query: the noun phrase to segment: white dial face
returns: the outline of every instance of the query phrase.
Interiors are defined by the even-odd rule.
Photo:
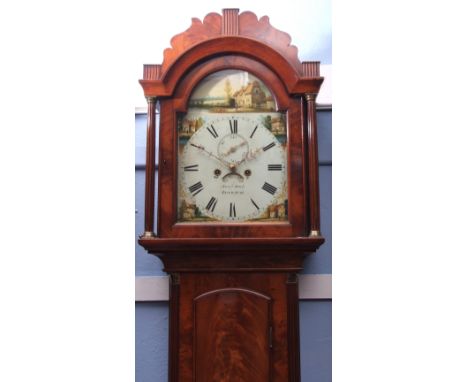
[[[191,120],[198,121],[198,128],[180,145],[178,169],[179,189],[179,221],[221,221],[228,222],[261,220],[274,221],[287,219],[287,162],[285,134],[282,143],[271,130],[272,116],[264,113],[240,113],[228,115],[202,115]],[[275,116],[281,113],[271,113]]]

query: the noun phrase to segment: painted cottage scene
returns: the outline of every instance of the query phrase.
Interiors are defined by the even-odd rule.
[[[194,90],[189,101],[189,113],[178,115],[178,130],[180,139],[188,138],[196,132],[206,122],[203,116],[208,114],[227,113],[269,113],[262,116],[262,122],[282,143],[286,134],[286,122],[284,114],[276,112],[276,106],[274,98],[268,88],[258,78],[247,72],[235,70],[225,70],[207,76]]]
[[[275,111],[275,101],[269,89],[256,77],[247,72],[232,70],[225,70],[208,76],[202,81],[192,94],[189,104],[190,107],[204,109],[207,111],[218,113],[229,112],[256,112]]]

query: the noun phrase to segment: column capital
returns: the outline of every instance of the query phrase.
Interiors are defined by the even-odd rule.
[[[145,97],[148,103],[155,103],[157,99],[157,97],[153,96],[147,96]]]
[[[304,95],[306,100],[309,102],[311,101],[315,101],[317,96],[317,93],[305,93]]]

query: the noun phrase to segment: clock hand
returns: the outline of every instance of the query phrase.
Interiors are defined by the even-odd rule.
[[[227,152],[222,155],[225,156],[226,156],[237,151],[237,149],[247,144],[247,142],[245,141],[241,143],[233,146],[227,150]]]
[[[256,158],[261,151],[263,151],[263,148],[261,147],[254,150],[248,151],[250,152],[245,153],[244,157],[238,162],[237,161],[236,166],[238,166],[244,162],[244,161],[248,161]]]
[[[209,155],[210,156],[216,159],[220,162],[227,167],[231,169],[231,165],[229,163],[215,155],[210,152],[203,147],[203,146],[192,143],[190,143],[190,145],[199,149],[203,151]]]

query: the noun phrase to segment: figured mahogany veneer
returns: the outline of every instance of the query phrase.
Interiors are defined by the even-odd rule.
[[[201,382],[224,381],[270,381],[270,351],[272,347],[271,318],[271,297],[245,289],[237,288],[225,288],[208,292],[198,296],[194,300],[194,362],[195,380]],[[211,358],[205,355],[211,353]]]
[[[297,301],[295,293],[297,289],[297,279],[290,274],[278,272],[235,273],[227,272],[205,273],[196,273],[186,272],[171,277],[171,292],[170,309],[171,331],[170,354],[172,361],[170,367],[170,381],[271,382],[299,381],[298,371],[288,365],[299,361],[297,334]]]
[[[325,240],[320,234],[317,139],[315,99],[322,83],[318,62],[301,62],[288,34],[271,27],[267,16],[258,19],[252,12],[239,13],[237,9],[225,9],[222,15],[210,13],[203,20],[193,19],[189,29],[173,38],[161,65],[145,65],[143,78],[140,83],[148,100],[148,116],[145,203],[145,231],[138,241],[148,252],[159,257],[170,276],[169,375],[169,382],[300,382],[298,293],[297,276],[305,257],[314,252]],[[187,110],[190,95],[199,82],[212,73],[227,69],[245,70],[259,78],[269,89],[276,103],[276,110],[287,114],[288,194],[288,221],[281,223],[177,223],[177,114]],[[157,102],[160,108],[157,231],[154,227],[155,150],[156,130],[154,115]]]

